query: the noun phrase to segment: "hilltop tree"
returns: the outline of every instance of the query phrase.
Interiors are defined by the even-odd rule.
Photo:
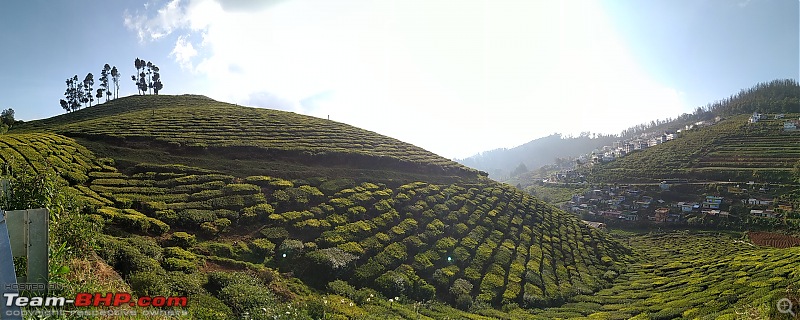
[[[98,88],[97,90],[96,88],[96,93],[95,97],[97,98],[98,102],[99,105],[100,101],[104,95],[105,93],[105,92],[102,88]]]
[[[101,89],[98,89],[98,93],[97,97],[99,102],[104,94],[106,98],[106,102],[108,102],[110,94],[109,81],[109,75],[111,68],[109,64],[105,64],[101,71],[100,84]]]
[[[120,74],[116,66],[113,66],[110,72],[114,85],[115,88],[114,93],[114,99],[118,98],[119,82],[120,78]]]
[[[151,88],[153,89],[155,95],[158,95],[159,91],[164,88],[163,87],[159,71],[160,71],[158,67],[154,65],[153,64],[152,70],[153,68],[153,72]]]
[[[0,134],[3,134],[8,131],[9,128],[16,122],[14,118],[15,113],[13,109],[9,108],[4,110],[0,113]]]
[[[0,113],[0,123],[6,124],[6,125],[10,126],[15,123],[15,111],[11,108],[7,109],[6,109],[1,112]]]
[[[94,100],[93,93],[93,88],[94,82],[93,75],[92,73],[88,73],[83,81],[83,85],[84,93],[83,100],[82,100],[84,104],[88,103],[91,108],[91,104]]]
[[[152,94],[152,80],[153,66],[155,66],[151,63],[153,62],[147,61],[145,67],[145,72],[147,76],[146,80],[147,86],[147,91]]]
[[[136,74],[131,76],[131,80],[136,84],[138,92],[141,94],[157,94],[163,87],[158,67],[150,61],[147,61],[142,59],[136,58],[134,62],[137,72]]]
[[[68,78],[66,81],[67,88],[64,94],[66,99],[59,100],[63,109],[68,112],[74,111],[80,109],[82,102],[84,98],[84,92],[80,86],[77,74],[71,78]]]
[[[147,66],[149,62],[138,58],[136,58],[134,63],[137,71],[136,75],[132,75],[131,79],[135,82],[139,94],[146,94],[148,90],[147,73]]]

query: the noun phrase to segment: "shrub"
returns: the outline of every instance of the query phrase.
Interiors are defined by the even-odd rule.
[[[185,248],[189,248],[196,244],[196,236],[192,235],[185,232],[174,232],[167,241],[167,245]]]
[[[246,195],[260,193],[261,189],[259,186],[251,184],[241,184],[235,183],[233,184],[229,184],[225,186],[222,190],[225,195]]]
[[[187,273],[191,273],[197,270],[197,266],[196,262],[182,259],[173,257],[168,258],[164,259],[163,264],[164,269],[170,271],[181,271]]]
[[[325,249],[315,250],[308,253],[306,255],[312,263],[318,266],[327,268],[335,272],[342,271],[358,259],[358,256],[346,252],[338,248],[327,248]]]
[[[267,217],[275,212],[274,208],[269,204],[265,203],[261,203],[254,206],[245,208],[243,211],[243,217],[250,219],[254,219],[256,218],[265,221]]]
[[[356,290],[355,288],[345,281],[339,280],[335,280],[328,283],[326,287],[331,292],[337,295],[347,297],[351,299],[355,296]]]
[[[230,244],[210,241],[200,244],[211,255],[222,257],[235,258],[236,254],[234,248]]]
[[[277,301],[273,293],[262,286],[258,286],[241,283],[236,283],[223,287],[217,296],[239,314],[246,313],[253,313],[262,312],[261,309],[265,306],[275,305]]]
[[[261,230],[261,234],[267,239],[274,242],[278,242],[282,241],[288,237],[289,233],[285,228],[281,227],[269,227]]]
[[[266,239],[260,238],[252,240],[249,244],[252,251],[256,254],[261,257],[265,257],[272,256],[277,245]]]
[[[168,247],[164,249],[164,256],[169,257],[181,259],[189,261],[197,261],[197,256],[193,253],[189,251],[183,249],[179,247]]]
[[[375,282],[376,289],[386,296],[400,296],[409,294],[413,285],[409,278],[405,275],[401,273],[393,271],[388,271],[377,278]]]
[[[455,280],[450,288],[449,292],[453,301],[457,307],[463,310],[469,309],[472,304],[471,292],[473,288],[473,284],[464,279],[459,278]]]
[[[341,249],[346,252],[356,255],[361,255],[365,253],[365,251],[362,247],[362,246],[355,242],[346,242],[348,243],[339,244],[337,247]]]
[[[229,319],[233,318],[233,312],[227,305],[218,299],[208,294],[200,294],[196,295],[192,295],[190,299],[192,302],[189,306],[189,313],[193,319],[205,320]]]
[[[172,289],[172,294],[177,295],[183,295],[192,296],[201,293],[205,291],[202,286],[207,282],[206,275],[202,273],[197,273],[187,274],[183,272],[167,272],[166,281],[168,283],[168,287]]]
[[[302,241],[298,240],[290,239],[285,239],[281,244],[278,251],[282,254],[286,254],[288,258],[289,257],[296,256],[302,254],[305,246]]]
[[[128,277],[128,281],[134,294],[138,296],[167,296],[171,294],[170,290],[168,289],[164,280],[164,275],[153,271],[142,271],[133,273]]]

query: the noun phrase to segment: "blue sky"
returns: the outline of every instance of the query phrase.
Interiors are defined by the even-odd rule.
[[[63,113],[57,101],[63,97],[66,78],[92,72],[97,79],[104,63],[118,66],[123,76],[120,91],[123,96],[137,93],[130,76],[135,71],[133,60],[139,56],[160,66],[165,94],[201,93],[221,101],[286,110],[341,121],[412,143],[447,157],[463,157],[497,147],[511,147],[556,132],[576,134],[585,131],[614,134],[632,125],[678,115],[761,82],[782,78],[797,78],[800,71],[800,6],[798,0],[517,0],[406,1],[220,0],[108,1],[31,1],[0,1],[0,59],[4,66],[0,79],[0,108],[15,108],[18,120],[40,119]]]

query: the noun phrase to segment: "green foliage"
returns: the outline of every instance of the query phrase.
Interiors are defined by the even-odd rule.
[[[472,301],[471,294],[473,287],[472,283],[464,279],[456,279],[453,283],[449,290],[450,295],[452,298],[456,306],[464,310],[468,309],[472,306]]]
[[[268,227],[261,230],[260,233],[267,239],[274,242],[279,242],[285,239],[289,236],[289,232],[285,228],[279,227]]]
[[[191,296],[190,300],[194,302],[189,305],[189,312],[193,319],[211,320],[222,319],[229,319],[233,317],[233,311],[223,302],[213,296],[206,294],[200,294]]]
[[[133,273],[128,277],[128,281],[134,294],[138,296],[166,296],[170,295],[171,291],[166,285],[164,281],[164,275],[153,271],[142,271]]]
[[[197,243],[196,237],[194,235],[184,232],[181,231],[172,233],[167,241],[167,245],[170,245],[185,248],[189,248]]]
[[[298,256],[303,253],[305,246],[303,242],[299,240],[291,239],[285,239],[281,244],[278,250],[279,254],[284,254],[288,257],[294,257]]]
[[[356,290],[355,288],[346,282],[341,280],[336,280],[329,282],[326,286],[328,290],[334,294],[350,298],[352,299],[355,296]]]
[[[262,257],[271,257],[275,252],[276,245],[272,242],[268,240],[263,238],[258,238],[260,239],[255,239],[250,242],[249,245],[254,253]]]

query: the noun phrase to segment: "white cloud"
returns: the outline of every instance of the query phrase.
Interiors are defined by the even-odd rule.
[[[480,151],[501,147],[511,147],[554,132],[577,133],[584,131],[616,133],[631,125],[680,114],[684,106],[679,93],[650,79],[637,65],[606,20],[596,0],[578,0],[565,2],[526,0],[488,3],[484,1],[405,1],[375,2],[356,0],[325,2],[296,0],[253,6],[241,1],[218,2],[213,0],[173,0],[151,15],[125,15],[125,24],[142,39],[155,40],[177,31],[191,35],[179,37],[171,54],[178,64],[207,77],[211,92],[204,93],[220,100],[296,111],[351,124],[407,141],[449,157],[464,157]]]
[[[171,51],[170,56],[174,57],[181,67],[187,70],[193,70],[193,67],[191,59],[197,55],[197,52],[194,48],[191,42],[187,41],[187,36],[180,36],[176,42],[174,49]]]
[[[127,10],[124,12],[123,19],[124,24],[127,28],[135,31],[140,41],[141,42],[157,40],[171,33],[175,30],[185,25],[186,12],[184,11],[180,0],[172,0],[157,11],[155,15],[149,19],[148,15],[149,8],[151,4],[145,3],[145,13],[141,14],[138,11],[134,14],[130,14]]]

